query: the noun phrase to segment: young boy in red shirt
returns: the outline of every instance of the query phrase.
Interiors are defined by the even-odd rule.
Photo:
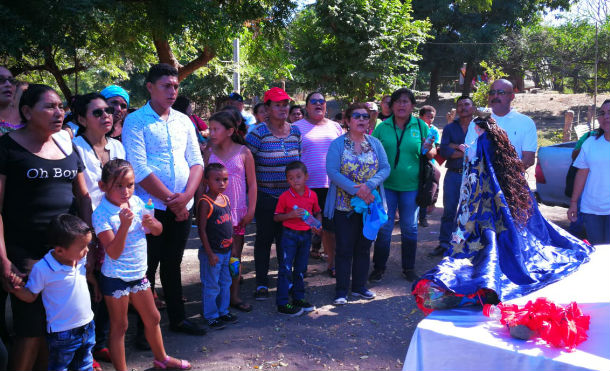
[[[316,193],[310,190],[305,184],[308,178],[307,169],[304,163],[300,161],[293,161],[286,166],[285,172],[290,188],[279,197],[275,212],[274,221],[283,223],[282,243],[283,263],[279,268],[276,302],[280,314],[291,316],[298,316],[305,312],[312,311],[316,308],[305,300],[304,283],[303,279],[307,266],[311,243],[311,229],[316,233],[320,233],[321,210],[319,206]],[[290,288],[292,282],[292,304],[289,304]],[[307,218],[307,213],[316,218]],[[307,223],[305,219],[309,219]]]

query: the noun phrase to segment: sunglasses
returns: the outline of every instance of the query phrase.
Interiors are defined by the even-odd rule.
[[[94,117],[99,118],[104,114],[104,112],[109,115],[112,115],[114,112],[115,111],[113,107],[107,107],[103,109],[96,109],[91,112]]]
[[[325,103],[326,102],[325,99],[310,99],[310,104],[314,105],[317,104],[321,104],[321,105]]]
[[[2,85],[6,83],[7,81],[12,85],[16,85],[17,81],[14,77],[12,77],[0,76],[0,85]]]
[[[503,96],[509,93],[504,90],[500,89],[497,90],[490,90],[488,93],[489,96],[497,95],[499,96]]]
[[[367,113],[352,113],[351,117],[357,120],[359,119],[363,119],[367,120],[370,119],[370,115]]]

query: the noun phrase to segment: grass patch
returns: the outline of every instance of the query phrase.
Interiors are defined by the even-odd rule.
[[[563,129],[538,129],[538,147],[542,147],[562,143],[563,141]],[[574,138],[577,136],[573,132],[572,137]]]

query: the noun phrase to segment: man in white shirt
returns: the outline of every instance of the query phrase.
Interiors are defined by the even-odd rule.
[[[527,169],[535,164],[535,155],[537,148],[537,132],[535,124],[533,120],[511,108],[511,104],[515,97],[512,83],[504,79],[500,79],[493,82],[488,95],[488,105],[492,110],[492,117],[502,129],[506,131],[508,137],[522,161],[525,169]],[[472,150],[473,145],[478,137],[474,130],[474,122],[469,127],[465,142]],[[472,159],[474,152],[468,151],[467,156]]]
[[[151,98],[145,106],[125,118],[123,133],[123,142],[128,160],[133,166],[137,185],[136,193],[145,203],[151,198],[155,207],[155,216],[163,225],[163,233],[159,236],[147,235],[148,253],[148,280],[154,285],[156,269],[160,263],[160,275],[165,297],[171,330],[194,335],[204,335],[206,330],[186,319],[182,297],[181,274],[180,266],[191,225],[191,211],[195,192],[201,180],[203,172],[203,163],[194,127],[187,116],[171,108],[177,97],[179,88],[178,71],[168,64],[158,64],[151,67],[148,74],[146,86]]]

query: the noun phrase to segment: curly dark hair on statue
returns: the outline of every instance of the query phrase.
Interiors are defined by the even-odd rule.
[[[487,137],[493,145],[494,149],[494,156],[492,162],[496,175],[512,216],[516,223],[521,226],[525,226],[527,222],[532,215],[532,201],[529,190],[529,187],[524,175],[524,166],[515,149],[510,142],[506,133],[503,129],[498,126],[493,118],[478,118],[474,120],[476,125],[485,130]]]

